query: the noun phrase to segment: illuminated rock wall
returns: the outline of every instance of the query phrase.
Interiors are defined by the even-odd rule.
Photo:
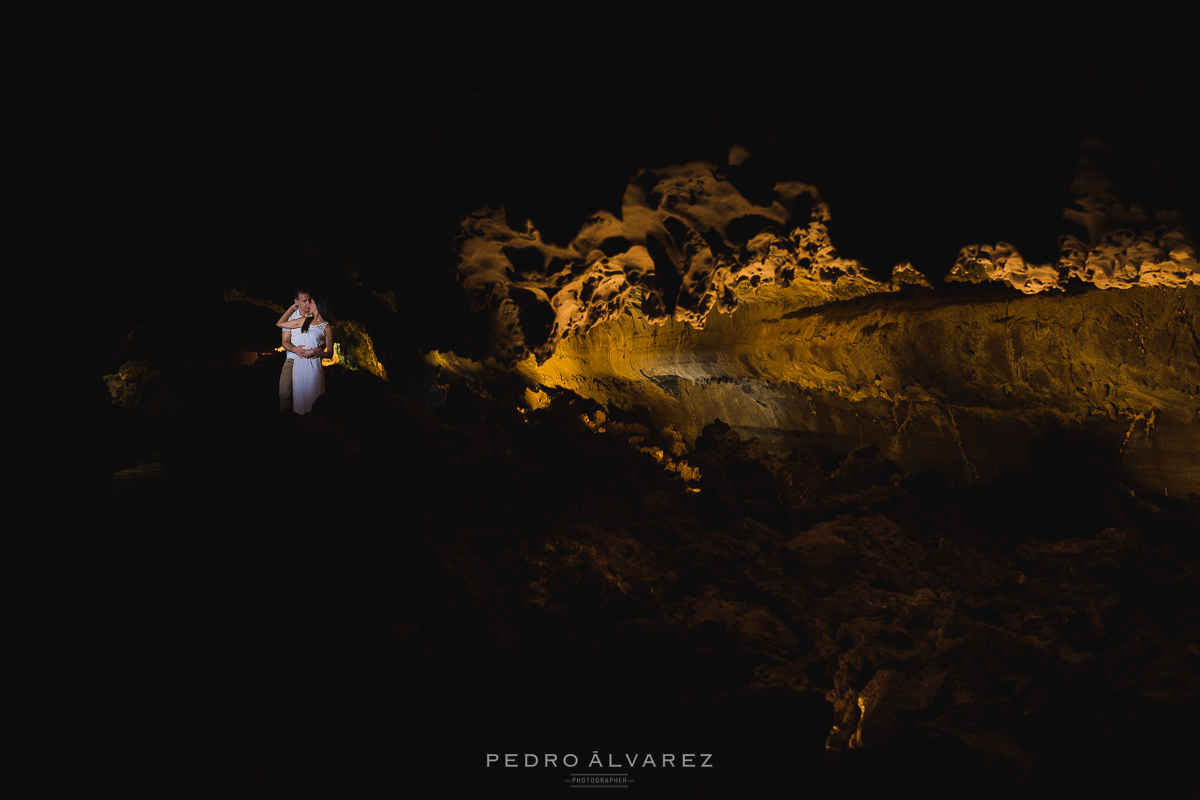
[[[492,354],[504,364],[524,363],[538,381],[628,409],[640,407],[691,439],[717,417],[780,453],[796,451],[835,455],[871,443],[908,470],[936,469],[968,485],[1029,468],[1039,442],[1065,434],[1081,450],[1117,461],[1130,487],[1175,495],[1200,491],[1200,339],[1195,320],[1200,294],[1200,266],[1177,211],[1124,205],[1104,172],[1104,144],[1087,140],[1062,218],[1058,261],[1032,265],[1005,242],[964,245],[947,278],[953,284],[937,291],[911,264],[896,264],[888,281],[873,277],[859,262],[840,257],[829,234],[830,211],[815,186],[777,183],[769,206],[748,201],[730,179],[742,154],[735,147],[727,169],[701,163],[640,173],[627,187],[621,214],[596,213],[566,247],[544,243],[532,224],[514,231],[502,210],[483,210],[463,222],[458,278],[474,305],[490,315]]]
[[[544,242],[531,221],[525,229],[513,230],[502,209],[485,209],[465,219],[459,241],[459,280],[476,310],[486,310],[491,319],[492,355],[509,364],[530,354],[544,362],[563,339],[581,334],[618,315],[632,296],[639,297],[642,317],[654,326],[673,321],[703,329],[715,310],[728,315],[738,307],[740,293],[767,283],[792,287],[811,304],[889,290],[908,283],[928,285],[923,276],[905,265],[898,265],[890,282],[882,283],[869,277],[858,262],[838,256],[828,233],[829,210],[814,187],[796,182],[776,184],[771,205],[756,205],[742,196],[719,168],[699,162],[672,168],[641,172],[627,187],[620,217],[607,211],[594,214],[566,247]]]
[[[865,298],[814,308],[796,308],[791,291],[772,289],[744,301],[737,314],[715,317],[701,332],[681,323],[649,326],[635,308],[581,337],[566,340],[536,374],[542,382],[625,408],[646,406],[660,423],[673,425],[691,440],[705,423],[718,417],[780,453],[794,450],[834,454],[872,443],[907,470],[937,469],[970,484],[1029,467],[1033,443],[1062,430],[1078,431],[1104,455],[1120,456],[1132,486],[1174,494],[1200,491],[1196,454],[1200,452],[1200,358],[1196,322],[1200,291],[1193,288],[1021,296],[1008,293],[988,300],[941,297],[935,293]]]

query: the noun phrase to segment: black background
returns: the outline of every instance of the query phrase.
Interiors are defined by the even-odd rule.
[[[1054,258],[1058,224],[1082,137],[1099,134],[1117,154],[1114,176],[1130,201],[1175,206],[1195,220],[1197,127],[1190,77],[1170,23],[1088,29],[1029,20],[980,18],[948,28],[935,19],[833,18],[804,11],[773,17],[642,9],[626,14],[439,11],[422,17],[252,24],[247,20],[74,20],[8,34],[20,41],[12,59],[5,228],[4,292],[10,348],[5,405],[6,449],[23,474],[8,485],[21,623],[30,751],[46,757],[45,780],[123,786],[131,796],[327,796],[358,781],[395,787],[431,774],[445,791],[491,752],[623,752],[632,726],[641,725],[640,750],[690,748],[685,729],[652,726],[652,710],[635,720],[609,719],[594,740],[589,722],[556,717],[568,735],[524,729],[501,699],[485,712],[411,692],[421,677],[392,681],[394,620],[344,591],[357,577],[320,574],[326,538],[246,537],[246,531],[370,528],[369,497],[323,496],[320,469],[312,475],[312,506],[290,502],[277,481],[248,486],[212,475],[210,461],[182,470],[192,483],[170,495],[114,500],[95,487],[129,458],[100,377],[139,353],[203,351],[225,289],[241,287],[284,304],[296,277],[331,285],[349,262],[371,289],[394,291],[402,308],[386,353],[473,348],[478,324],[453,283],[453,235],[466,212],[502,203],[516,222],[530,217],[546,238],[564,244],[596,208],[617,210],[625,184],[639,168],[703,159],[719,163],[737,143],[752,153],[745,193],[793,178],[817,184],[832,208],[834,242],[881,275],[902,259],[939,278],[961,244],[1007,240],[1034,261]],[[741,762],[754,760],[735,730],[718,743]],[[377,609],[430,601],[401,587]],[[460,752],[462,727],[477,728],[480,752]],[[483,789],[529,778],[472,774]],[[334,617],[303,611],[306,596]],[[139,329],[155,346],[128,344]],[[302,598],[280,612],[276,597]]]

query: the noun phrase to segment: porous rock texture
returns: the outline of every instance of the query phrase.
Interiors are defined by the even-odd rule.
[[[839,257],[831,242],[827,225],[831,213],[815,187],[795,181],[775,185],[770,202],[756,203],[743,197],[724,171],[702,161],[640,173],[627,185],[620,215],[602,211],[587,220],[574,240],[562,247],[543,241],[530,220],[524,230],[513,230],[502,209],[483,209],[464,220],[459,245],[459,280],[475,308],[487,310],[492,318],[493,356],[509,362],[531,355],[543,363],[564,338],[580,335],[619,315],[631,297],[637,300],[646,323],[657,326],[672,320],[702,330],[712,310],[730,315],[738,306],[739,291],[769,284],[790,287],[813,303],[893,289],[909,281],[926,285],[925,279],[906,265],[898,265],[890,284],[871,279],[857,262]]]
[[[1104,289],[1146,286],[1177,288],[1200,284],[1195,246],[1184,230],[1179,210],[1122,202],[1119,189],[1105,172],[1112,155],[1102,141],[1091,136],[1082,144],[1077,173],[1068,190],[1071,200],[1063,215],[1064,230],[1059,237],[1060,258],[1053,264],[1028,264],[1013,246],[1004,242],[963,247],[947,280],[971,281],[990,280],[1005,282],[1028,295],[1066,286],[1071,277]]]
[[[953,283],[935,290],[910,264],[895,264],[887,282],[873,277],[859,262],[839,257],[829,233],[830,210],[814,186],[777,183],[770,201],[745,199],[723,169],[700,163],[640,173],[628,186],[620,216],[601,211],[565,247],[543,243],[533,225],[514,232],[500,210],[485,210],[466,219],[459,243],[459,278],[475,306],[491,314],[493,355],[505,363],[519,363],[532,380],[628,409],[644,407],[658,425],[672,425],[692,442],[703,426],[717,417],[781,454],[794,451],[833,456],[872,444],[906,470],[937,469],[961,484],[985,482],[1029,467],[1039,441],[1065,434],[1073,445],[1119,462],[1125,482],[1136,489],[1181,496],[1200,491],[1200,335],[1196,322],[1200,291],[1200,267],[1176,211],[1123,206],[1105,174],[1103,142],[1085,141],[1063,221],[1059,262],[1031,266],[1007,243],[966,245],[947,278]]]

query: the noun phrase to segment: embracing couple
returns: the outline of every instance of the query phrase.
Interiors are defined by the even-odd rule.
[[[281,411],[292,410],[299,414],[309,413],[317,398],[325,392],[322,358],[334,358],[332,329],[326,319],[327,313],[324,302],[315,298],[306,289],[298,289],[294,295],[294,302],[282,315],[275,325],[282,329],[282,344],[287,353],[280,379],[279,392]]]

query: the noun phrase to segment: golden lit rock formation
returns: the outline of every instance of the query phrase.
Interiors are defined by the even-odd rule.
[[[1072,230],[1059,236],[1060,258],[1053,264],[1029,264],[1010,243],[980,244],[963,247],[947,280],[966,281],[994,280],[1004,282],[1025,293],[1033,294],[1050,289],[1063,289],[1071,277],[1104,289],[1150,286],[1177,288],[1200,284],[1200,268],[1193,243],[1188,238],[1177,209],[1149,209],[1139,204],[1124,205],[1117,188],[1103,171],[1105,160],[1111,157],[1102,141],[1091,137],[1083,143],[1077,174],[1069,189],[1073,199],[1063,213],[1064,226]]]
[[[857,261],[840,257],[829,235],[830,210],[815,187],[797,182],[777,183],[771,206],[756,205],[742,196],[717,166],[696,162],[671,168],[642,171],[627,185],[620,215],[602,210],[584,222],[580,233],[564,247],[543,241],[531,220],[520,230],[513,230],[502,209],[483,209],[464,221],[459,242],[459,279],[474,307],[491,315],[493,356],[510,363],[531,353],[542,363],[562,339],[581,334],[619,314],[636,286],[642,288],[641,314],[650,325],[676,321],[702,329],[712,309],[732,314],[745,292],[766,284],[797,288],[810,305],[914,285],[930,286],[926,278],[909,264],[874,265],[892,270],[887,284],[872,278]],[[1085,140],[1076,177],[1068,189],[1074,198],[1064,214],[1058,262],[1032,265],[1008,242],[962,245],[947,281],[998,281],[1029,295],[1065,287],[1072,277],[1102,289],[1147,286],[1181,288],[1200,284],[1200,263],[1177,210],[1122,205],[1115,186],[1102,171],[1106,152],[1102,141]],[[734,147],[730,162],[736,164],[743,153]]]
[[[1032,443],[1059,429],[1088,428],[1111,454],[1120,453],[1141,489],[1184,493],[1200,490],[1194,455],[1199,450],[1200,374],[1195,322],[1200,291],[1141,289],[1080,295],[1004,296],[970,302],[930,294],[901,298],[865,298],[809,309],[789,290],[770,288],[745,301],[736,315],[715,317],[702,332],[678,322],[652,327],[631,303],[625,315],[566,342],[535,373],[543,384],[563,387],[606,404],[650,408],[658,422],[676,426],[690,442],[706,422],[718,417],[779,452],[812,450],[833,455],[866,444],[877,444],[894,462],[910,470],[937,468],[968,484],[1027,467]]]
[[[567,247],[544,243],[531,222],[522,232],[510,229],[501,210],[482,211],[463,222],[458,276],[475,306],[491,313],[493,355],[509,364],[531,357],[523,369],[544,385],[567,388],[601,403],[646,408],[657,423],[674,426],[691,442],[706,423],[719,418],[778,452],[842,453],[871,443],[907,470],[937,469],[965,484],[1028,468],[1035,443],[1064,431],[1079,433],[1098,453],[1119,458],[1125,480],[1136,489],[1174,494],[1200,491],[1200,337],[1196,325],[1200,269],[1177,212],[1122,206],[1103,172],[1103,144],[1089,139],[1080,160],[1057,264],[1030,265],[1008,244],[965,246],[947,280],[1006,284],[964,291],[936,290],[909,264],[896,265],[888,282],[873,279],[857,261],[840,258],[829,235],[830,210],[814,186],[779,182],[770,207],[753,205],[708,163],[642,172],[627,185],[621,216],[601,211]]]
[[[909,283],[928,285],[923,276],[907,265],[897,265],[891,282],[881,283],[867,275],[858,262],[838,256],[826,228],[831,213],[815,187],[795,181],[776,185],[771,206],[758,206],[743,197],[718,168],[700,161],[680,166],[642,172],[627,185],[620,216],[602,210],[586,221],[577,237],[564,247],[543,241],[531,220],[523,230],[511,229],[502,209],[483,209],[464,221],[459,242],[459,279],[475,309],[486,309],[491,316],[493,355],[510,363],[531,354],[543,362],[563,339],[580,335],[620,314],[636,287],[642,287],[639,303],[643,318],[652,326],[674,321],[702,329],[713,309],[728,315],[738,307],[739,292],[765,284],[792,286],[812,304],[890,290]]]

